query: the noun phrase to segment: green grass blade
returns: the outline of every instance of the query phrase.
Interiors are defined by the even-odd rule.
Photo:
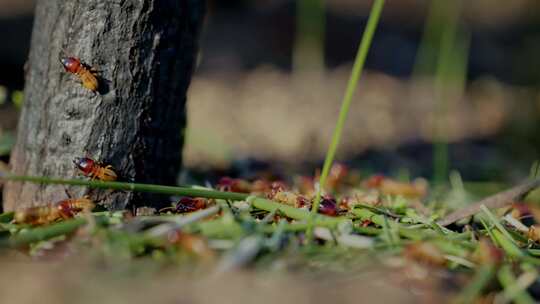
[[[0,172],[0,179],[15,181],[30,182],[40,184],[53,184],[77,186],[83,186],[96,189],[108,189],[129,191],[157,193],[160,194],[185,196],[211,198],[237,201],[238,200],[245,200],[250,195],[243,193],[225,192],[198,188],[169,186],[149,184],[122,182],[117,181],[113,182],[96,181],[80,179],[66,179],[45,177],[29,176],[21,176],[8,174]]]
[[[480,222],[481,222],[493,243],[500,246],[500,245],[497,240],[492,231],[492,230],[485,221],[481,218],[480,217]]]
[[[509,233],[502,225],[498,219],[489,210],[485,205],[481,205],[481,209],[487,216],[490,221],[508,240],[512,242],[512,244],[516,244],[515,240],[514,239]]]
[[[498,279],[501,284],[504,288],[503,293],[507,301],[511,301],[520,304],[524,304],[535,303],[534,299],[529,295],[517,281],[512,272],[511,266],[507,264],[502,266],[498,273]]]
[[[110,189],[141,192],[147,192],[172,195],[209,198],[236,201],[248,201],[255,207],[269,212],[280,211],[288,217],[298,220],[309,220],[312,218],[309,211],[276,202],[266,199],[253,196],[243,193],[227,192],[195,187],[184,187],[168,186],[136,183],[114,182],[92,181],[80,179],[65,179],[44,177],[11,175],[4,172],[0,172],[0,180],[21,181],[43,184],[56,184],[78,186],[85,186],[90,188],[103,189]],[[345,219],[338,217],[333,217],[317,214],[314,218],[316,224],[323,224],[326,226],[332,226],[339,223]]]
[[[324,68],[324,57],[325,27],[326,23],[325,16],[325,0],[296,0],[297,7],[296,30],[295,44],[293,51],[293,68],[295,73],[308,71],[322,73]]]
[[[448,140],[445,117],[451,100],[449,98],[450,88],[462,94],[466,77],[467,66],[468,42],[469,38],[459,36],[459,21],[461,6],[461,1],[440,2],[440,0],[432,3],[438,3],[444,11],[444,17],[442,25],[440,29],[440,38],[435,76],[435,88],[436,106],[435,113],[436,121],[434,137],[434,152],[433,159],[434,173],[434,182],[439,185],[447,182],[450,165],[448,146]]]
[[[339,115],[329,148],[326,155],[315,200],[311,211],[314,216],[317,213],[321,198],[322,188],[325,186],[328,175],[334,159],[336,151],[342,136],[343,130],[349,109],[360,78],[371,43],[380,18],[381,13],[384,5],[385,0],[375,0],[371,10],[369,18],[355,60],[352,71],[342,103]],[[312,225],[308,230],[308,242],[312,240],[313,236],[313,229]]]
[[[14,214],[14,212],[8,212],[0,214],[0,223],[8,223],[13,220]]]
[[[80,227],[86,224],[86,219],[81,217],[53,224],[52,225],[34,228],[26,231],[23,231],[8,238],[0,241],[0,246],[9,246],[16,247],[25,245],[53,238],[59,236],[71,233]]]
[[[493,278],[495,274],[496,270],[496,266],[491,264],[487,264],[481,266],[476,272],[470,284],[467,285],[467,286],[460,295],[456,303],[474,303],[475,299],[480,295],[482,291],[486,286]]]
[[[492,231],[493,235],[497,242],[506,253],[509,257],[520,258],[524,257],[524,253],[513,243],[497,229],[496,229]]]

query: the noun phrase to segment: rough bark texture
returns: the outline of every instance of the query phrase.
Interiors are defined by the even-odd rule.
[[[185,112],[186,91],[190,81],[197,49],[197,40],[204,13],[204,0],[41,0],[37,3],[35,20],[26,77],[25,101],[18,127],[17,143],[11,157],[11,163],[14,174],[72,177],[79,175],[72,163],[74,157],[87,156],[114,166],[121,180],[167,184],[174,184],[181,165],[181,150],[186,119]],[[39,185],[28,183],[7,183],[4,196],[4,209],[9,210],[57,201],[66,198],[64,187]],[[83,88],[75,76],[64,72],[59,60],[60,55],[78,57],[101,72],[102,90],[98,95]],[[148,198],[125,192],[101,192],[91,191],[92,195],[112,209],[124,208],[129,205],[149,204]],[[89,190],[75,188],[67,190],[74,196],[82,195]]]

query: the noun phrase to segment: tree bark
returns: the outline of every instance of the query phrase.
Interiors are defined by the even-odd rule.
[[[186,121],[185,109],[186,93],[191,77],[197,50],[197,42],[204,14],[204,0],[39,0],[37,4],[29,59],[27,66],[24,104],[18,126],[17,142],[10,160],[14,174],[65,177],[74,177],[79,175],[72,163],[73,158],[87,156],[113,166],[122,181],[148,182],[174,185],[181,165],[181,152]],[[9,210],[54,202],[66,198],[64,187],[11,182],[6,185],[4,193],[4,209]],[[74,75],[66,73],[59,61],[60,56],[75,56],[101,72],[101,91],[96,94],[84,88]],[[90,195],[112,209],[126,208],[129,204],[150,206],[149,198],[128,192],[90,191]],[[88,189],[70,188],[67,192],[77,197],[89,193]]]

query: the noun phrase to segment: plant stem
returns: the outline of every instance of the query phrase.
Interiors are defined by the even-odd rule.
[[[486,214],[488,218],[494,226],[498,228],[499,232],[506,238],[506,241],[510,241],[511,243],[515,245],[516,243],[515,241],[509,233],[502,225],[495,215],[489,211],[485,205],[481,205],[481,210]]]
[[[470,284],[463,290],[457,303],[473,303],[476,298],[480,295],[482,291],[495,275],[496,269],[495,265],[491,264],[486,264],[479,267]]]
[[[351,214],[352,213],[357,216],[360,220],[366,221],[370,221],[379,226],[384,226],[384,217],[369,210],[364,208],[355,208],[351,210]]]
[[[322,73],[324,68],[324,53],[325,31],[325,0],[297,0],[296,32],[295,43],[293,51],[293,64],[294,72],[311,72]]]
[[[0,214],[0,223],[8,223],[12,220],[14,216],[14,212],[8,212]]]
[[[436,101],[435,112],[434,155],[433,154],[434,179],[435,183],[439,185],[447,183],[449,168],[449,162],[448,139],[446,128],[447,123],[445,118],[449,102],[450,92],[448,87],[450,83],[458,90],[461,95],[464,88],[462,84],[465,80],[466,74],[467,54],[468,48],[458,48],[457,42],[459,42],[458,37],[461,1],[441,2],[439,1],[433,3],[443,6],[440,8],[444,10],[443,26],[441,27],[440,40],[435,78],[435,91]],[[460,82],[459,83],[456,88],[456,82]]]
[[[34,228],[30,230],[21,232],[12,236],[12,237],[0,241],[0,246],[8,246],[17,247],[40,241],[46,240],[55,237],[67,234],[73,232],[80,227],[86,224],[86,219],[81,217],[64,221],[47,226],[40,227]]]
[[[0,172],[0,179],[15,181],[21,181],[48,184],[58,184],[78,186],[86,186],[91,188],[123,190],[130,191],[159,193],[162,194],[197,197],[237,201],[248,200],[255,207],[270,212],[278,210],[290,218],[297,220],[306,220],[310,219],[310,212],[306,210],[301,209],[243,193],[227,192],[189,187],[181,187],[134,183],[114,182],[92,181],[77,179],[64,179],[44,177],[26,176],[19,176],[7,174]],[[316,215],[316,223],[324,222],[327,224],[336,224],[344,220],[342,217],[331,217],[323,215]]]
[[[321,198],[322,188],[326,185],[326,181],[335,156],[336,151],[342,136],[344,126],[351,103],[358,84],[371,43],[384,5],[385,0],[375,0],[371,10],[369,18],[355,60],[352,71],[342,103],[339,115],[329,148],[326,155],[315,200],[311,212],[313,216],[317,213]],[[308,230],[307,239],[309,243],[313,238],[313,219],[312,219]]]
[[[513,301],[519,304],[524,304],[535,303],[531,296],[526,291],[527,286],[520,286],[513,274],[511,266],[507,264],[502,266],[498,273],[498,277],[499,281],[504,288],[503,293],[507,301]]]
[[[150,184],[130,183],[118,182],[91,181],[80,179],[64,179],[44,177],[28,176],[0,175],[0,179],[38,183],[45,184],[57,184],[77,186],[85,186],[90,188],[103,189],[109,189],[130,191],[143,192],[148,192],[162,194],[186,196],[232,200],[244,200],[250,195],[242,193],[226,192],[186,187],[167,186]]]
[[[279,211],[283,213],[289,217],[298,220],[311,220],[311,215],[309,211],[278,203],[267,199],[256,198],[252,200],[252,205],[256,208],[271,212],[275,211]],[[314,224],[317,225],[323,223],[329,225],[336,225],[341,222],[345,220],[343,217],[332,217],[326,216],[319,214],[315,214]]]

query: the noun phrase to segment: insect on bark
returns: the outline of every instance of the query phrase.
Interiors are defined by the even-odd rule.
[[[79,58],[73,57],[64,57],[59,59],[66,72],[74,74],[78,77],[84,87],[94,92],[97,92],[99,87],[99,82],[97,76],[97,71],[82,62]]]
[[[105,166],[98,162],[86,157],[82,158],[75,158],[73,162],[75,165],[84,175],[93,179],[97,179],[103,181],[114,181],[117,179],[117,175],[110,164]]]

